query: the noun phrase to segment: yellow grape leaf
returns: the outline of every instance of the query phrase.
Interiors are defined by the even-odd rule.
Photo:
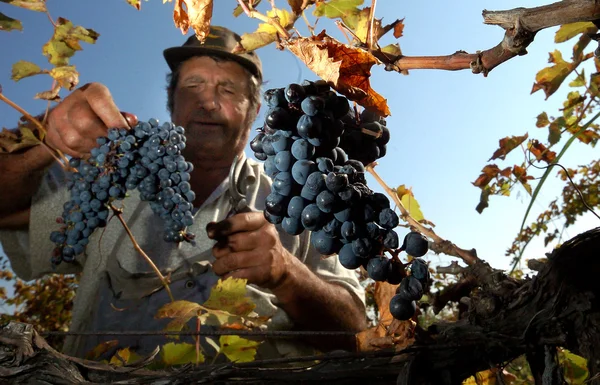
[[[574,80],[569,83],[569,86],[572,87],[582,87],[586,85],[585,69],[581,69],[581,71]]]
[[[162,346],[161,352],[161,356],[164,363],[169,366],[178,365],[182,365],[190,363],[203,363],[205,359],[201,351],[197,352],[195,345],[187,343],[175,343],[171,342]]]
[[[9,130],[5,128],[0,132],[0,153],[10,153],[32,147],[40,144],[43,137],[36,128],[35,131],[21,125],[18,130]]]
[[[390,44],[386,46],[381,48],[381,51],[388,54],[396,56],[398,56],[402,54],[402,52],[399,46],[400,45],[396,43],[394,44]]]
[[[0,2],[7,3],[19,7],[34,11],[43,12],[47,10],[45,0],[0,0]]]
[[[374,19],[372,24],[373,28],[371,33],[369,30],[369,26],[371,22],[370,16],[371,12],[371,7],[367,7],[359,11],[357,15],[357,24],[354,30],[355,35],[359,38],[361,42],[366,43],[368,38],[367,34],[368,32],[373,35],[373,43],[378,41],[380,37],[385,34],[382,27],[381,19]]]
[[[270,44],[277,40],[277,33],[259,32],[254,32],[249,34],[244,34],[241,36],[241,40],[233,50],[234,53],[240,53],[253,51],[257,49]]]
[[[411,217],[412,217],[419,222],[425,219],[419,204],[411,192],[406,194],[401,197],[401,201],[406,209],[407,209]]]
[[[220,353],[223,353],[231,362],[249,362],[254,361],[257,349],[260,342],[246,339],[233,335],[223,335],[219,337],[220,347]]]
[[[187,34],[190,26],[194,29],[196,35],[199,41],[204,42],[209,32],[213,9],[213,0],[175,0],[173,19],[176,27],[180,29],[183,34]],[[163,3],[170,2],[173,0],[163,0]]]
[[[132,6],[138,10],[142,9],[141,8],[141,0],[126,0],[128,4]]]
[[[497,381],[498,373],[498,369],[493,369],[485,370],[477,373],[463,381],[462,385],[496,385],[501,383]],[[507,371],[503,371],[501,375],[503,379],[502,384],[508,385],[517,383],[517,377]]]
[[[272,18],[278,20],[279,24],[284,28],[289,24],[292,19],[291,14],[287,10],[283,9],[272,9],[267,12],[267,16]],[[261,23],[258,27],[256,32],[262,32],[272,34],[278,33],[276,28],[270,24],[266,23]]]
[[[40,92],[35,94],[34,99],[39,99],[53,101],[60,101],[61,98],[60,98],[59,94],[61,87],[57,82],[52,89],[47,91]]]
[[[21,60],[13,64],[12,68],[11,79],[16,82],[22,79],[27,77],[36,75],[44,72],[39,66],[34,63],[22,60]]]
[[[506,137],[499,140],[499,147],[488,161],[500,158],[500,159],[504,160],[507,154],[517,147],[522,143],[529,137],[527,133],[522,136],[516,136]]]
[[[595,25],[591,22],[574,22],[576,23],[564,24],[558,29],[555,34],[555,43],[560,43],[565,42],[581,33],[593,33],[597,29]]]
[[[64,66],[68,65],[69,59],[74,55],[76,51],[82,50],[81,46],[78,42],[82,41],[90,44],[94,44],[100,35],[93,30],[78,26],[74,26],[69,20],[59,17],[56,22],[57,26],[52,37],[42,48],[43,54],[47,57],[49,62],[56,66]]]
[[[16,30],[21,31],[23,30],[22,23],[18,20],[12,18],[0,12],[0,31],[9,31]]]
[[[122,366],[127,364],[130,363],[131,357],[131,353],[129,348],[125,348],[123,349],[119,349],[111,358],[109,362],[109,364],[111,364],[117,366]]]
[[[233,314],[233,315],[244,316],[248,315],[256,306],[246,295],[246,279],[238,279],[230,277],[224,281],[219,279],[217,283],[212,289],[209,297],[203,306],[207,308],[221,310]]]
[[[589,372],[587,368],[587,360],[580,356],[574,354],[566,349],[560,349],[559,354],[559,362],[561,367],[564,368],[565,376],[571,381],[568,383],[575,385],[583,385],[590,382],[585,380],[587,380],[589,376]]]
[[[288,48],[313,71],[320,77],[327,82],[337,91],[366,108],[374,111],[383,116],[389,116],[390,112],[386,99],[372,89],[370,85],[371,67],[379,62],[371,53],[356,47],[345,45],[326,35],[324,30],[318,35],[307,38],[299,38],[287,43]]]
[[[74,89],[78,85],[79,81],[79,73],[76,71],[75,66],[61,66],[53,68],[50,72],[50,75],[56,80],[61,87],[66,88],[70,91]]]
[[[332,19],[337,18],[341,18],[344,23],[351,29],[356,28],[358,18],[357,16],[360,11],[357,7],[363,4],[364,0],[330,0],[328,1],[321,1],[317,2],[313,12],[314,16],[320,17],[324,16]]]
[[[557,90],[568,75],[574,70],[575,66],[571,63],[567,62],[563,60],[561,52],[556,50],[550,54],[549,63],[553,63],[555,65],[540,70],[536,75],[536,81],[533,86],[531,93],[533,93],[539,90],[543,90],[546,96],[546,100],[550,96]]]
[[[101,343],[94,347],[93,349],[86,353],[85,358],[89,360],[96,360],[99,358],[108,351],[118,345],[118,340],[110,340]]]
[[[187,319],[188,320],[192,317],[196,315],[201,308],[199,304],[189,301],[182,300],[178,300],[164,305],[160,308],[155,316],[155,318],[159,319],[164,318]]]

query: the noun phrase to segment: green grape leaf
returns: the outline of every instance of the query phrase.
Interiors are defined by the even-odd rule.
[[[555,43],[560,43],[565,42],[578,35],[582,33],[590,33],[596,30],[595,25],[591,22],[574,22],[576,23],[564,24],[558,29],[555,34]]]
[[[402,52],[399,46],[399,44],[395,43],[394,44],[390,44],[381,48],[381,51],[388,54],[396,56],[402,55]]]
[[[292,16],[287,10],[283,9],[272,9],[267,12],[267,16],[278,21],[281,26],[285,28],[292,20]],[[277,29],[270,24],[266,23],[261,23],[257,28],[256,32],[262,33],[277,34]]]
[[[234,53],[240,53],[253,51],[264,46],[266,46],[276,41],[277,37],[277,33],[260,32],[256,31],[248,34],[246,33],[241,36],[241,40],[233,50]]]
[[[45,0],[0,0],[0,2],[6,3],[12,5],[30,10],[34,11],[43,12],[47,11]]]
[[[574,80],[569,83],[569,86],[572,87],[582,87],[586,85],[585,73],[585,69],[582,68],[581,71]]]
[[[246,279],[238,279],[230,277],[224,281],[220,279],[212,289],[209,297],[203,306],[210,309],[222,310],[231,314],[241,316],[246,316],[255,308],[255,304],[250,299],[247,295],[246,285],[247,281]]]
[[[543,112],[537,116],[536,127],[541,128],[546,126],[550,124],[547,113],[545,112]]]
[[[223,353],[231,362],[249,362],[254,361],[257,349],[260,342],[246,339],[233,335],[223,335],[219,337],[220,347],[220,353]]]
[[[561,52],[556,50],[550,54],[549,62],[554,64],[553,66],[547,67],[539,71],[536,75],[536,81],[533,86],[531,92],[532,94],[541,89],[545,94],[547,99],[557,90],[568,75],[573,71],[576,66],[572,63],[567,62],[563,60]]]
[[[559,360],[560,366],[564,368],[565,373],[565,377],[569,380],[569,384],[576,385],[583,385],[588,382],[586,381],[589,376],[589,372],[587,368],[587,360],[584,358],[574,354],[564,348],[559,355]]]
[[[0,31],[9,31],[16,30],[21,31],[23,30],[22,23],[18,20],[12,18],[0,12]]]
[[[26,61],[21,60],[13,64],[12,69],[11,79],[15,81],[15,82],[27,77],[33,76],[44,72],[39,66],[34,63]]]
[[[59,17],[56,22],[57,26],[52,37],[42,48],[43,54],[47,57],[49,62],[56,66],[64,66],[68,65],[70,57],[74,55],[76,51],[82,50],[81,46],[78,42],[82,41],[90,44],[94,44],[100,35],[93,30],[78,26],[74,26],[69,20]]]
[[[344,23],[351,29],[355,29],[357,25],[359,12],[358,6],[362,5],[364,0],[331,0],[327,1],[317,2],[313,12],[314,16],[320,17],[324,16],[332,19],[337,18],[341,18]]]
[[[205,359],[201,351],[197,353],[195,345],[187,343],[175,343],[171,342],[162,346],[161,352],[161,356],[164,363],[169,366],[178,365],[182,365],[190,363],[203,363]]]
[[[70,91],[74,89],[78,85],[79,81],[79,73],[76,71],[75,66],[61,66],[53,68],[50,72],[50,76],[54,78],[61,87],[66,88]]]
[[[516,136],[506,137],[499,140],[499,147],[488,161],[497,159],[499,158],[503,160],[505,159],[507,154],[517,147],[522,143],[529,137],[527,133],[522,136]]]
[[[132,6],[138,10],[142,9],[141,8],[141,0],[126,0],[128,4]]]

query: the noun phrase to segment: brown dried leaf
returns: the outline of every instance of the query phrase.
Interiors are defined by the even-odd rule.
[[[0,0],[0,2],[6,3],[12,5],[30,10],[34,11],[43,12],[47,10],[45,0]]]
[[[549,164],[553,162],[556,157],[556,152],[548,150],[546,146],[537,140],[533,140],[530,144],[529,149],[534,156],[535,156],[538,161],[543,161]]]
[[[513,174],[523,186],[530,195],[532,194],[532,189],[528,182],[526,181],[534,179],[534,177],[527,174],[527,170],[523,167],[514,164],[513,169]]]
[[[497,165],[493,164],[488,164],[483,168],[480,176],[476,180],[473,184],[474,186],[482,188],[484,186],[485,186],[494,178],[500,173],[500,169]]]
[[[194,29],[196,36],[199,41],[204,42],[209,32],[213,9],[213,0],[176,0],[175,2],[173,18],[175,24],[185,35],[188,31],[190,26]],[[185,3],[185,9],[182,7]],[[172,1],[170,0],[162,0],[165,1]]]
[[[292,10],[295,14],[299,14],[302,12],[302,8],[303,0],[288,0],[288,4],[289,4]]]
[[[40,144],[43,137],[37,129],[33,130],[25,126],[21,126],[16,130],[9,130],[5,128],[0,132],[0,153],[10,153],[32,147]]]
[[[359,48],[347,46],[328,36],[323,31],[318,35],[307,38],[301,38],[295,39],[287,44],[288,48],[322,79],[326,81],[337,91],[366,108],[373,110],[386,117],[391,114],[386,100],[370,87],[370,68],[379,62],[372,54]]]
[[[38,99],[58,102],[61,99],[59,95],[61,88],[60,84],[57,82],[53,87],[51,90],[49,90],[41,92],[35,94],[34,99]]]
[[[403,32],[404,26],[403,21],[405,19],[402,19],[402,21],[399,23],[395,25],[393,34],[395,38],[399,38],[403,36]]]
[[[522,143],[529,137],[527,133],[522,136],[516,136],[506,137],[499,140],[499,149],[497,149],[489,160],[493,160],[499,158],[504,160],[507,154]]]

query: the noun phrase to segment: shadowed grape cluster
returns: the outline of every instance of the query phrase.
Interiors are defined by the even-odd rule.
[[[51,261],[56,265],[62,262],[73,262],[77,256],[83,253],[91,235],[95,229],[106,226],[111,203],[125,198],[128,191],[138,189],[141,201],[148,201],[154,213],[164,220],[164,228],[163,239],[167,242],[193,241],[194,235],[185,231],[187,227],[193,224],[193,203],[195,196],[189,182],[193,165],[180,154],[185,147],[186,138],[184,128],[168,122],[161,124],[155,119],[151,119],[147,122],[140,122],[130,130],[113,128],[109,129],[106,137],[99,137],[95,148],[91,150],[91,156],[87,159],[71,158],[69,164],[75,171],[69,172],[67,186],[70,192],[70,200],[64,204],[62,216],[56,220],[62,225],[59,231],[53,231],[49,239],[56,244]]]
[[[250,144],[257,159],[264,161],[265,172],[273,180],[272,189],[265,202],[265,216],[272,224],[280,224],[284,231],[293,235],[301,234],[305,230],[311,230],[311,242],[318,252],[324,255],[338,254],[340,263],[348,269],[355,269],[361,266],[368,267],[370,260],[380,258],[386,249],[397,249],[400,243],[394,229],[398,224],[398,216],[390,207],[390,202],[384,194],[374,192],[367,187],[364,164],[356,159],[349,159],[345,150],[340,146],[347,130],[361,133],[347,99],[330,90],[326,82],[320,81],[312,82],[306,81],[301,84],[291,84],[285,88],[271,89],[265,92],[265,100],[269,107],[264,124]],[[362,134],[367,144],[374,137]]]

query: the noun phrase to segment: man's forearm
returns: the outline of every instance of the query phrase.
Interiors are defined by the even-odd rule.
[[[39,145],[18,153],[4,154],[0,154],[0,186],[4,186],[0,190],[0,218],[5,218],[28,209],[31,203],[31,199],[37,190],[43,175],[47,167],[54,161],[50,154],[40,145]]]
[[[347,290],[342,286],[323,281],[298,260],[293,258],[290,273],[278,287],[273,289],[273,293],[278,297],[279,304],[288,314],[295,324],[298,330],[349,331],[356,332],[366,328],[366,318],[363,305]],[[354,348],[354,337],[342,338],[321,337],[308,340],[314,345],[323,350],[341,348],[349,350]]]

